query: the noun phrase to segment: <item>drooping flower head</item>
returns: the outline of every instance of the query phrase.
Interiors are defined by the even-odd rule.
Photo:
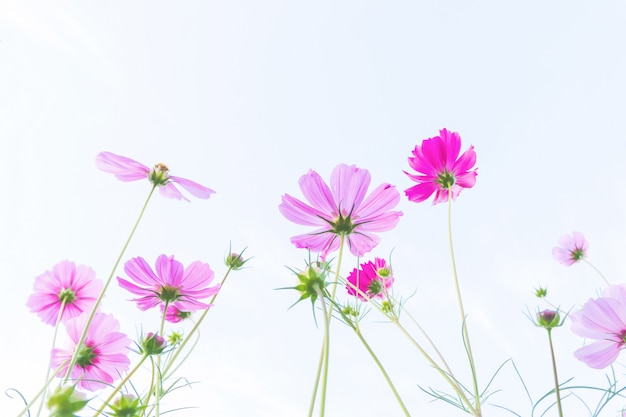
[[[97,299],[103,287],[103,282],[95,277],[95,273],[91,268],[66,260],[54,265],[51,271],[46,271],[35,279],[34,292],[28,299],[27,304],[31,311],[35,313],[47,324],[56,325],[60,309],[62,309],[60,321],[64,322],[68,319],[76,317],[86,311],[90,311]]]
[[[114,154],[109,152],[100,152],[96,158],[96,166],[101,170],[105,172],[114,174],[117,179],[127,182],[148,179],[155,185],[159,187],[159,191],[162,196],[175,199],[189,201],[179,190],[174,184],[178,184],[193,196],[204,199],[208,199],[215,191],[190,180],[183,178],[169,175],[169,169],[164,163],[157,163],[152,169],[132,159]]]
[[[403,212],[391,211],[399,202],[400,196],[395,187],[385,183],[377,187],[366,197],[371,178],[368,171],[357,167],[340,164],[331,173],[330,188],[315,171],[311,170],[299,179],[299,184],[308,204],[287,194],[283,195],[279,210],[286,218],[298,224],[317,227],[313,232],[292,237],[291,241],[297,248],[306,248],[312,251],[321,252],[323,256],[338,249],[341,235],[345,235],[352,254],[360,256],[372,250],[379,242],[381,238],[375,233],[389,230],[396,226]]]
[[[124,269],[126,273],[136,284],[117,276],[120,286],[139,297],[132,300],[136,302],[139,309],[144,310],[161,305],[172,305],[179,311],[190,312],[210,307],[210,305],[199,301],[215,294],[219,291],[219,285],[208,287],[215,276],[208,264],[197,261],[193,262],[186,268],[172,256],[162,254],[156,260],[156,273],[143,258],[137,257],[126,262]],[[166,320],[174,322],[181,320],[174,320],[170,311],[166,311]]]
[[[121,333],[119,323],[113,316],[102,313],[96,313],[87,331],[84,341],[81,346],[77,346],[84,328],[87,324],[89,313],[85,313],[66,322],[66,330],[73,344],[69,349],[54,348],[51,354],[51,368],[56,369],[64,365],[58,374],[59,378],[65,375],[74,351],[78,351],[76,363],[70,375],[72,379],[78,381],[78,386],[89,391],[104,389],[120,377],[128,369],[130,362],[128,354],[131,341],[125,334]]]
[[[579,311],[572,312],[569,316],[571,320],[571,331],[578,335],[595,341],[575,351],[573,356],[595,369],[604,369],[616,360],[620,352],[626,345],[626,285],[611,285],[604,290],[601,297],[594,299],[589,299]]]
[[[432,205],[447,201],[450,193],[453,201],[464,188],[471,188],[475,185],[477,173],[473,168],[476,162],[476,154],[472,145],[459,157],[461,146],[461,138],[457,132],[450,132],[446,129],[441,129],[439,135],[425,140],[412,151],[413,156],[408,158],[409,165],[419,174],[412,174],[404,171],[407,176],[418,184],[404,191],[410,201],[421,202],[426,200],[434,193],[436,194]]]
[[[574,231],[571,236],[569,235],[564,235],[560,237],[558,242],[560,246],[552,249],[553,258],[564,265],[569,266],[584,259],[586,255],[588,244],[582,233]]]
[[[165,320],[172,323],[177,323],[186,319],[190,317],[192,313],[191,311],[184,311],[180,309],[176,302],[168,305],[165,314]],[[165,304],[161,304],[159,307],[162,314],[163,314],[165,308]]]
[[[385,260],[380,258],[375,258],[373,262],[371,261],[362,264],[360,269],[355,268],[350,274],[347,279],[348,283],[346,289],[350,295],[357,295],[362,301],[366,301],[370,298],[384,298],[394,281],[391,269],[387,264]]]

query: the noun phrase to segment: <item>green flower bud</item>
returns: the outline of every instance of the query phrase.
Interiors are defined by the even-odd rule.
[[[537,313],[537,322],[539,326],[545,328],[549,330],[560,325],[560,316],[558,312],[553,310],[545,310]]]
[[[131,395],[123,394],[109,406],[113,412],[113,414],[109,414],[114,417],[140,417],[142,411],[147,407],[139,404],[139,399]]]
[[[85,407],[89,400],[85,400],[85,394],[75,391],[75,386],[67,386],[65,387],[58,387],[53,393],[49,395],[47,402],[47,406],[50,411],[50,417],[76,417],[75,412],[79,411]]]
[[[150,332],[146,336],[142,343],[142,353],[147,356],[150,355],[155,355],[159,354],[163,352],[167,345],[163,337],[162,337],[157,334]]]

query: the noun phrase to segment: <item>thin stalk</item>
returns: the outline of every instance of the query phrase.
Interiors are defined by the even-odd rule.
[[[78,342],[76,345],[77,349],[75,350],[63,382],[65,383],[69,380],[72,370],[76,363],[79,348],[84,342],[86,334],[93,319],[107,290],[126,250],[140,222],[153,193],[156,188],[154,184],[141,210],[137,220],[134,225],[129,236],[126,241],[114,265],[110,274],[105,283],[103,288],[94,305]]]
[[[452,191],[448,189],[448,229],[449,243],[453,272],[454,280],[458,303],[461,315],[463,327],[463,335],[469,362],[471,371],[474,391],[475,403],[475,416],[478,417],[482,415],[480,401],[480,396],[477,379],[476,369],[471,347],[465,312],[463,305],[457,272],[454,253],[453,245],[451,221],[451,213]]]
[[[422,332],[436,352],[446,367],[445,372],[425,350],[408,332],[400,322],[398,315],[394,312],[389,313],[382,310],[380,306],[375,301],[370,304],[373,306],[382,314],[399,328],[400,330],[411,342],[425,358],[433,368],[435,368],[450,385],[459,396],[464,404],[473,415],[476,415],[476,410],[456,381],[456,379],[451,371],[442,355],[436,347],[433,342],[417,322],[409,315],[415,324]],[[360,289],[349,282],[345,283],[351,286],[359,294],[371,302],[372,300],[367,293],[362,292]]]
[[[324,341],[323,345],[324,347],[323,351],[324,363],[324,371],[322,381],[321,393],[320,400],[320,417],[324,417],[325,411],[325,407],[327,387],[328,360],[329,358],[329,339],[330,317],[332,316],[327,313],[326,305],[326,301],[322,293],[321,289],[318,288],[318,297],[322,305],[322,309],[324,317]],[[332,304],[331,306],[331,313],[332,315]]]
[[[479,416],[478,411],[471,403],[456,381],[442,369],[422,347],[408,332],[397,319],[392,318],[392,321],[399,329],[411,342],[425,358],[432,367],[435,368],[454,390],[471,413],[473,416]]]
[[[437,355],[443,364],[445,369],[446,373],[452,377],[452,379],[456,380],[453,373],[450,368],[445,359],[430,337],[417,321],[409,312],[405,310],[404,312],[419,330],[426,339]]]
[[[354,328],[355,332],[367,350],[370,354],[380,370],[392,391],[398,403],[402,409],[405,416],[410,417],[410,414],[391,380],[385,369],[380,361],[364,338],[357,323]]]
[[[59,326],[61,322],[62,315],[66,305],[66,301],[64,298],[61,303],[57,317],[53,335],[52,344],[50,351],[52,351],[56,345],[56,341],[58,333]],[[37,417],[41,416],[41,412],[46,399],[45,391],[40,402],[37,413]],[[46,375],[44,380],[44,384],[50,377],[50,364],[48,364],[47,369]]]
[[[549,327],[547,330],[548,334],[551,356],[553,372],[555,385],[555,392],[557,399],[557,408],[558,406],[559,417],[563,417],[562,407],[561,402],[560,391],[558,379],[556,363],[551,334],[551,330]]]
[[[607,285],[611,285],[609,282],[597,267],[596,267],[591,263],[585,259],[583,257],[583,261],[596,271],[602,279]]]
[[[100,416],[106,407],[111,401],[113,398],[130,379],[133,374],[138,370],[148,356],[149,355],[143,355],[141,359],[137,364],[116,387],[106,400],[104,401],[102,405],[94,415],[94,417]]]
[[[341,233],[338,255],[337,267],[336,268],[335,277],[333,281],[330,299],[330,308],[327,313],[325,306],[325,301],[322,293],[321,301],[324,305],[325,327],[325,335],[323,341],[322,348],[315,379],[312,397],[308,416],[311,417],[313,412],[315,401],[320,380],[320,375],[322,375],[322,391],[321,395],[325,402],[328,370],[329,350],[329,331],[337,285],[339,277],[345,240],[345,235]],[[324,409],[322,404],[321,414],[323,417]]]

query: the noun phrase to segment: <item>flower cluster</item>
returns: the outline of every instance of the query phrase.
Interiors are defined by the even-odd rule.
[[[116,277],[120,286],[135,296],[132,300],[141,311],[159,307],[161,315],[160,331],[143,334],[134,342],[122,331],[119,321],[111,314],[104,313],[101,309],[102,300],[128,244],[122,250],[109,278],[104,282],[96,278],[96,273],[89,267],[65,260],[58,263],[35,279],[33,294],[28,298],[27,306],[45,322],[57,328],[63,324],[70,342],[64,347],[56,347],[56,330],[50,357],[50,367],[60,384],[54,391],[46,394],[47,384],[40,392],[44,394],[41,403],[47,405],[52,416],[61,417],[74,416],[96,397],[87,397],[81,390],[96,392],[112,390],[95,414],[106,415],[121,417],[143,417],[148,408],[158,407],[159,398],[178,385],[176,381],[165,389],[164,382],[189,354],[178,357],[211,305],[212,301],[220,290],[221,284],[211,286],[215,274],[207,263],[195,260],[186,267],[172,256],[162,254],[157,258],[154,271],[143,257],[134,257],[124,263],[124,270],[128,278]],[[215,191],[187,179],[170,175],[166,164],[158,163],[151,169],[135,160],[108,152],[102,152],[95,157],[97,167],[123,181],[148,180],[165,197],[189,201],[176,186],[181,187],[195,197],[208,199]],[[130,379],[144,361],[155,356],[158,369],[153,366],[149,390],[137,397],[124,393],[115,398],[116,394],[132,389],[136,394],[138,386],[131,385]],[[178,330],[167,337],[169,345],[164,334],[164,322],[178,323],[200,310],[205,311],[186,338]],[[226,261],[229,271],[241,269],[247,260],[234,253]],[[132,352],[138,353],[137,364],[130,370]],[[133,237],[136,226],[132,231],[129,240]],[[152,195],[150,191],[146,206]]]

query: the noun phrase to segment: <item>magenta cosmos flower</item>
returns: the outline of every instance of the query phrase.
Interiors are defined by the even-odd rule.
[[[562,264],[569,266],[584,259],[587,253],[588,243],[581,232],[572,232],[572,235],[563,235],[558,242],[561,247],[554,247],[552,251],[553,257],[555,259]]]
[[[583,337],[597,340],[575,351],[574,356],[592,368],[601,369],[607,367],[615,361],[626,344],[626,285],[611,285],[604,290],[601,297],[596,299],[590,299],[586,302],[581,310],[573,312],[569,316],[571,320],[571,330],[576,334]]]
[[[360,269],[354,269],[347,278],[348,282],[346,289],[350,295],[357,295],[359,299],[366,301],[370,298],[384,298],[394,281],[390,268],[384,259],[379,258],[375,258],[373,262],[371,261],[362,264]]]
[[[129,348],[131,341],[125,334],[121,333],[119,323],[113,316],[102,313],[96,313],[87,331],[85,339],[81,346],[77,346],[88,319],[89,314],[85,313],[66,322],[66,328],[73,345],[70,349],[64,349],[56,348],[52,350],[51,368],[55,370],[62,367],[57,376],[62,377],[66,375],[68,366],[75,351],[78,351],[76,363],[70,375],[72,379],[78,381],[78,386],[89,391],[94,391],[106,388],[116,380],[128,369],[130,362],[128,355]]]
[[[103,288],[103,282],[95,278],[95,273],[91,268],[65,260],[60,262],[54,266],[51,271],[47,271],[35,278],[34,293],[28,298],[27,305],[31,311],[35,313],[46,323],[55,326],[59,317],[59,311],[63,308],[60,319],[61,323],[78,316],[85,311],[90,311]]]
[[[396,226],[403,212],[397,211],[389,211],[399,203],[400,196],[395,187],[388,184],[382,184],[376,188],[366,197],[371,178],[368,170],[341,164],[333,170],[329,187],[315,171],[311,170],[299,179],[299,185],[309,205],[287,194],[283,196],[279,209],[286,218],[298,224],[318,227],[313,232],[292,237],[291,242],[299,248],[305,248],[325,254],[337,250],[339,246],[338,235],[346,235],[351,252],[355,255],[362,255],[370,251],[379,243],[380,239],[375,233],[389,230]]]
[[[193,196],[204,199],[208,199],[215,191],[190,180],[183,178],[169,175],[169,169],[164,163],[157,163],[152,169],[132,159],[114,154],[109,152],[100,152],[96,158],[96,166],[101,170],[105,172],[114,174],[117,179],[125,182],[148,179],[156,186],[158,186],[162,196],[175,199],[189,201],[178,189],[174,184],[178,184]]]
[[[186,268],[172,256],[163,255],[158,256],[156,263],[156,274],[143,258],[137,257],[126,262],[124,269],[126,273],[136,284],[118,277],[119,285],[139,297],[132,300],[137,302],[138,309],[144,310],[161,305],[167,305],[166,320],[173,322],[181,321],[175,319],[177,312],[191,312],[211,306],[201,302],[199,300],[216,294],[219,290],[219,285],[208,287],[215,276],[208,264],[197,261],[192,263]]]
[[[404,191],[410,201],[421,202],[426,200],[434,193],[436,194],[432,205],[447,201],[450,193],[453,201],[464,188],[470,188],[475,185],[477,173],[473,168],[476,162],[476,154],[472,145],[459,157],[461,145],[461,138],[457,132],[450,132],[446,129],[441,129],[439,135],[425,140],[412,151],[413,156],[408,158],[409,165],[419,174],[411,174],[405,171],[406,175],[418,184]]]

